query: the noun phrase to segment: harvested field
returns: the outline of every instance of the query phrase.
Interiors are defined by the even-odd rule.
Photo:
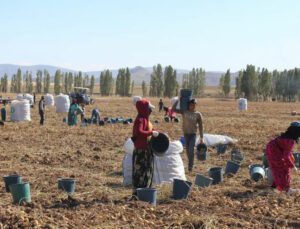
[[[197,109],[203,113],[206,133],[227,135],[239,139],[238,146],[246,157],[241,169],[236,176],[226,177],[222,184],[199,190],[194,187],[188,201],[175,201],[170,199],[171,187],[167,185],[158,187],[158,203],[156,207],[138,201],[130,200],[131,188],[122,186],[122,161],[124,154],[122,148],[125,140],[131,135],[132,125],[115,124],[113,125],[81,127],[69,127],[62,122],[63,116],[55,113],[54,108],[47,108],[45,126],[40,127],[37,108],[32,109],[32,123],[6,123],[0,130],[0,172],[2,176],[11,173],[17,173],[30,182],[31,187],[32,203],[24,206],[11,205],[11,195],[5,192],[4,183],[0,182],[0,228],[121,228],[300,228],[300,196],[289,196],[272,191],[265,182],[254,183],[249,178],[248,165],[252,163],[261,163],[261,158],[264,147],[268,140],[286,129],[290,122],[298,118],[289,114],[299,107],[299,103],[249,103],[249,111],[242,113],[238,112],[236,101],[232,100],[201,99]],[[130,98],[98,97],[94,105],[86,107],[89,116],[93,107],[100,107],[102,117],[135,117],[136,113]],[[187,175],[189,180],[194,181],[196,172],[206,173],[211,166],[224,166],[230,157],[229,153],[219,156],[214,149],[209,149],[210,157],[206,162],[197,162],[193,173]],[[167,132],[172,139],[179,139],[181,135],[181,124],[163,123],[161,114],[155,111],[150,120],[161,120],[160,124],[153,124],[155,128]],[[58,177],[75,177],[77,181],[76,192],[71,198],[57,189],[57,181]],[[292,171],[293,179],[292,186],[299,187],[299,177]],[[186,154],[181,154],[186,165]],[[157,105],[157,99],[151,99],[152,103]]]

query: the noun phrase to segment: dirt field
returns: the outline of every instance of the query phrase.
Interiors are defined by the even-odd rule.
[[[187,202],[170,200],[171,190],[170,186],[158,186],[158,203],[156,207],[141,202],[129,200],[132,189],[122,186],[122,176],[123,142],[131,135],[132,127],[121,124],[107,125],[103,127],[96,126],[82,127],[68,127],[62,122],[63,116],[55,113],[54,108],[47,108],[45,126],[40,127],[37,108],[32,109],[32,123],[6,123],[5,127],[0,127],[0,172],[2,176],[14,172],[22,175],[31,184],[32,203],[25,206],[13,206],[10,194],[5,192],[4,183],[0,182],[0,228],[41,228],[183,228],[300,228],[300,196],[289,196],[277,193],[267,187],[266,182],[255,183],[249,180],[248,164],[260,163],[263,149],[267,141],[273,136],[285,130],[291,121],[300,118],[290,116],[290,111],[299,109],[299,103],[249,103],[249,111],[242,113],[237,111],[236,101],[230,100],[201,99],[198,108],[204,115],[205,133],[226,134],[239,140],[237,145],[245,155],[246,158],[239,173],[232,177],[226,177],[223,183],[200,190],[194,187]],[[136,113],[130,98],[98,98],[93,106],[87,107],[87,114],[91,115],[91,108],[98,106],[101,110],[102,116],[134,118]],[[197,162],[194,172],[187,175],[189,180],[194,181],[196,172],[207,174],[207,170],[213,166],[224,166],[230,157],[229,152],[219,157],[214,149],[209,149],[210,159],[204,162]],[[77,181],[76,192],[71,200],[57,189],[57,178],[74,176]],[[179,139],[181,135],[181,124],[162,123],[154,125],[157,129],[167,132],[172,139]],[[292,171],[294,187],[299,186],[299,177]],[[162,115],[155,111],[151,120],[162,120]],[[186,155],[181,154],[186,165]],[[152,103],[157,104],[157,99],[151,99]]]

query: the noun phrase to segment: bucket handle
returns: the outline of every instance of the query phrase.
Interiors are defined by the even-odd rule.
[[[20,206],[22,201],[27,198],[25,197],[24,197],[20,199],[18,203],[19,207]]]

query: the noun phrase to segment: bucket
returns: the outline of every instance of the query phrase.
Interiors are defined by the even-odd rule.
[[[233,151],[232,149],[231,156],[231,161],[235,162],[239,164],[242,164],[240,163],[244,160],[244,156],[239,150],[235,149]]]
[[[210,168],[209,171],[209,178],[210,176],[213,180],[213,183],[212,184],[214,185],[219,183],[223,181],[223,169],[220,167],[212,167],[214,168]]]
[[[166,116],[164,118],[165,122],[170,122],[170,117]]]
[[[180,139],[180,141],[184,148],[185,144],[185,140],[184,136],[181,136]]]
[[[22,182],[22,177],[18,175],[14,174],[15,175],[7,175],[3,177],[4,183],[5,181],[5,186],[6,192],[10,192],[9,186],[12,184],[18,184]]]
[[[173,184],[173,199],[178,200],[183,199],[187,199],[188,197],[188,195],[191,189],[192,184],[193,183],[188,181],[179,179],[174,179]]]
[[[23,202],[27,202],[27,203],[31,202],[30,186],[28,182],[25,183],[13,184],[9,186],[11,194],[12,194],[13,199],[13,203],[15,204],[19,204],[19,205]]]
[[[217,146],[217,154],[224,154],[226,151],[228,146],[225,144],[220,144],[218,145]]]
[[[200,187],[206,187],[210,186],[213,182],[213,179],[209,177],[204,176],[200,174],[196,174],[195,182],[195,186],[196,185]]]
[[[198,160],[203,161],[207,160],[208,156],[207,150],[207,146],[204,144],[198,144],[197,147],[197,153],[196,151],[197,158]]]
[[[269,185],[272,186],[273,184],[273,180],[274,182],[273,178],[272,171],[270,168],[267,168],[266,171],[267,180]]]
[[[124,125],[129,125],[131,123],[129,121],[125,120],[123,122]]]
[[[100,120],[99,123],[100,126],[104,126],[105,125],[105,121],[104,120]]]
[[[181,122],[180,121],[180,119],[178,118],[174,118],[174,122],[177,123]]]
[[[300,167],[300,153],[293,153],[293,154],[295,161],[295,165],[296,167]]]
[[[133,123],[133,119],[131,118],[130,118],[126,120],[130,123]]]
[[[58,189],[62,190],[70,194],[71,194],[75,192],[75,183],[76,183],[75,179],[69,178],[60,178],[62,179],[58,179]]]
[[[228,161],[225,169],[225,174],[236,174],[238,171],[240,167],[241,166],[237,163],[232,161]]]
[[[180,92],[180,110],[184,111],[188,110],[188,105],[190,100],[192,96],[192,90],[188,89],[181,89]]]
[[[265,177],[265,171],[262,165],[258,164],[253,164],[255,165],[250,165],[249,168],[250,175],[252,180],[255,180],[253,181],[257,182]]]
[[[153,152],[156,156],[163,156],[167,151],[169,147],[169,139],[167,135],[163,133],[158,133],[160,134],[156,137],[151,137],[150,142],[150,147]]]
[[[262,157],[263,166],[266,168],[270,167],[269,166],[269,165],[266,154],[265,152]]]
[[[137,195],[139,200],[142,201],[150,203],[153,205],[156,205],[156,202],[157,190],[153,188],[139,188],[135,191],[137,191]]]

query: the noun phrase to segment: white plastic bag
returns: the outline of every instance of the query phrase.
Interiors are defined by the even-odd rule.
[[[68,95],[61,94],[55,97],[56,112],[59,113],[67,113],[69,111],[70,105],[70,100]]]
[[[126,154],[128,154],[132,155],[134,150],[134,144],[131,138],[128,138],[125,143],[123,147],[124,150]]]
[[[44,96],[45,100],[45,105],[48,106],[54,106],[54,104],[55,104],[53,95],[49,94],[47,94]]]
[[[234,139],[228,136],[222,135],[204,134],[204,142],[208,147],[212,147],[221,144],[234,144],[239,140],[235,139]],[[196,143],[197,146],[200,142],[200,140],[198,136]]]
[[[126,185],[131,185],[132,183],[132,154],[125,154],[125,155],[122,162],[123,178],[123,185],[128,186]]]
[[[24,99],[22,100],[13,100],[11,103],[11,121],[31,121],[30,105],[29,100]]]

